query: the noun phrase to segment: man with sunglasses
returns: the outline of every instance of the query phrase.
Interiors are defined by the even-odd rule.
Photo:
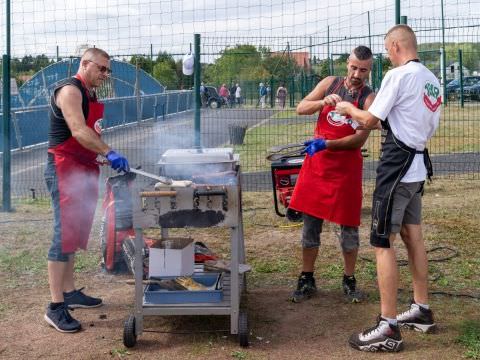
[[[79,68],[76,75],[63,81],[53,92],[49,108],[50,126],[48,140],[48,158],[45,176],[47,187],[51,195],[54,215],[54,226],[52,243],[48,253],[48,271],[51,300],[44,317],[48,324],[61,332],[71,333],[81,330],[81,324],[69,314],[69,308],[88,308],[101,306],[103,300],[85,295],[81,289],[76,289],[74,283],[74,268],[75,252],[79,249],[86,249],[98,198],[99,164],[96,159],[99,154],[105,156],[114,170],[128,172],[129,166],[126,158],[109,147],[100,137],[101,130],[100,123],[103,116],[104,105],[97,101],[95,91],[108,77],[111,71],[109,56],[105,51],[97,48],[91,48],[86,50],[81,59]]]

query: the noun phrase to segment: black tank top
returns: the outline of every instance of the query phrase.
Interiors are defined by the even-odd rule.
[[[349,92],[343,84],[344,77],[336,77],[332,83],[327,90],[325,96],[332,94],[334,92],[340,96],[344,100],[353,103],[358,98],[359,109],[364,109],[364,105],[367,97],[372,93],[372,89],[366,85],[359,90],[352,93]],[[357,92],[360,91],[360,94]]]
[[[52,148],[68,140],[72,135],[61,110],[56,104],[56,95],[58,90],[67,85],[72,85],[78,88],[82,95],[82,109],[85,120],[88,118],[89,110],[89,100],[85,90],[80,80],[74,77],[72,77],[63,81],[55,88],[51,97],[49,113],[50,122],[50,126],[48,134],[48,148]]]

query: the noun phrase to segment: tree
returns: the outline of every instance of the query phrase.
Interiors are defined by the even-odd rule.
[[[142,55],[135,55],[130,58],[130,59],[129,63],[136,67],[138,63],[138,67],[148,73],[150,73],[154,64],[150,58]]]
[[[176,71],[168,62],[163,61],[155,64],[153,70],[153,74],[154,78],[158,80],[161,84],[165,86],[169,89],[178,89],[178,79]]]
[[[238,80],[247,81],[255,80],[267,77],[269,75],[262,66],[262,55],[254,45],[237,45],[233,48],[223,50],[219,58],[212,64],[206,67],[204,72],[205,76],[204,77],[205,81],[216,84],[227,83]]]
[[[276,54],[268,53],[263,61],[263,66],[269,77],[280,81],[284,81],[300,73],[301,69],[298,65],[294,59],[290,58],[287,53],[280,54]]]

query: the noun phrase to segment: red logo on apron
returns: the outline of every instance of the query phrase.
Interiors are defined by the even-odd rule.
[[[98,133],[96,134],[101,134],[102,130],[103,130],[102,127],[102,123],[103,119],[101,118],[97,120],[96,120],[94,124],[94,130]]]

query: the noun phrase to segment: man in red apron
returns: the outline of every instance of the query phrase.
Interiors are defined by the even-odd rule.
[[[297,114],[308,115],[320,112],[315,129],[315,140],[306,143],[306,156],[291,199],[289,207],[303,214],[302,255],[303,263],[297,286],[291,299],[294,302],[299,302],[315,294],[316,288],[313,272],[320,244],[320,236],[324,219],[340,225],[341,230],[340,239],[344,260],[344,273],[342,285],[345,294],[350,301],[357,303],[360,299],[357,289],[354,273],[359,244],[358,228],[360,224],[360,217],[362,201],[362,164],[361,148],[369,135],[369,131],[354,129],[345,117],[338,116],[335,112],[335,104],[343,100],[350,102],[356,107],[367,109],[374,99],[374,94],[365,84],[372,66],[372,54],[369,48],[360,45],[351,52],[347,64],[347,74],[346,78],[330,76],[322,80],[309,95],[302,100],[297,107]]]
[[[372,204],[372,219],[370,242],[375,248],[378,281],[381,304],[381,314],[377,319],[376,325],[360,333],[354,333],[348,341],[353,348],[364,351],[382,351],[395,352],[403,349],[403,342],[399,327],[405,327],[426,333],[434,330],[436,326],[433,315],[428,303],[428,262],[422,233],[421,216],[423,185],[426,177],[431,177],[433,173],[426,145],[439,125],[441,99],[439,82],[435,75],[418,60],[416,35],[408,25],[395,25],[385,36],[385,48],[395,68],[387,72],[375,100],[368,111],[359,110],[344,102],[338,103],[335,109],[342,114],[351,116],[364,128],[373,128],[381,121],[383,138]],[[393,244],[398,232],[406,246],[413,283],[413,301],[405,312],[397,315],[398,268]]]
[[[49,114],[50,120],[48,158],[45,178],[48,189],[51,195],[54,214],[54,227],[52,244],[48,254],[48,268],[49,282],[52,301],[48,306],[44,319],[59,332],[75,332],[81,329],[81,324],[70,315],[68,308],[88,308],[102,305],[102,300],[85,295],[81,289],[76,289],[74,283],[74,254],[79,249],[86,249],[98,198],[99,164],[96,159],[98,154],[105,156],[116,171],[129,171],[127,159],[112,149],[100,139],[100,123],[103,116],[104,105],[98,102],[94,91],[111,73],[109,55],[99,48],[91,48],[86,50],[81,59],[79,69],[75,76],[64,81],[55,89],[52,95]]]

